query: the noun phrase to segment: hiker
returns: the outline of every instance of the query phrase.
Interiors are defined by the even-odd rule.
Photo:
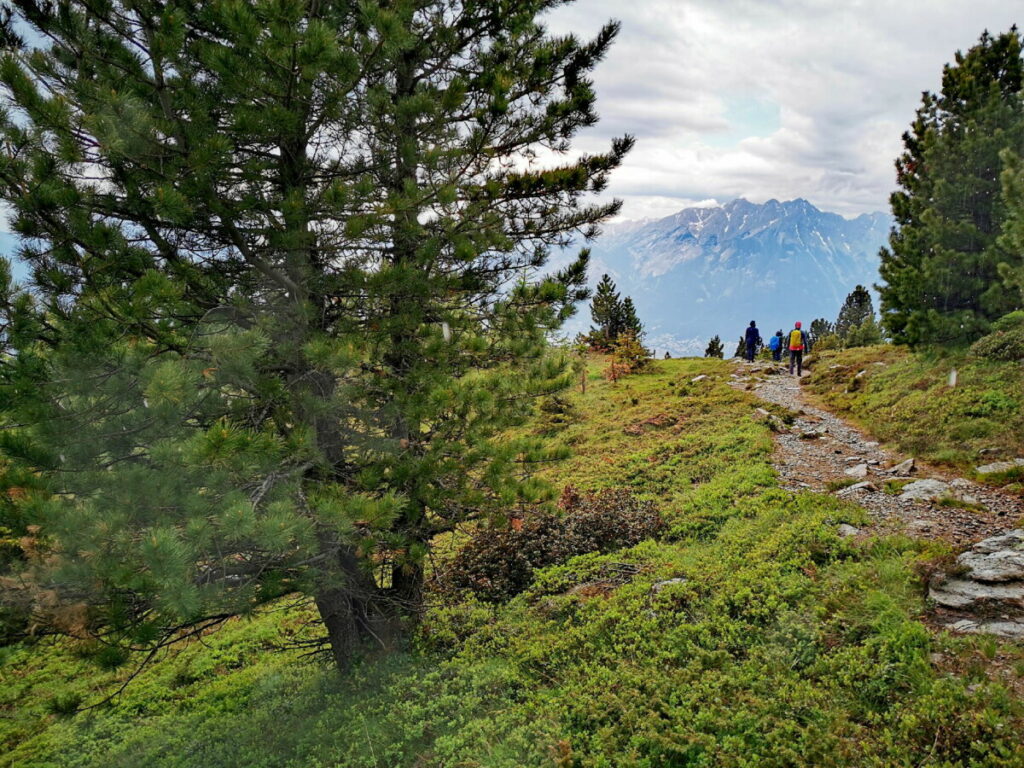
[[[777,362],[780,362],[784,343],[783,334],[782,330],[780,328],[775,335],[771,337],[769,345],[772,355],[772,359]]]
[[[746,352],[745,359],[749,362],[753,362],[757,347],[761,344],[762,340],[756,325],[755,321],[751,320],[749,326],[746,330],[745,339],[745,344]]]
[[[807,346],[807,334],[801,330],[801,322],[797,321],[794,328],[789,335],[789,373],[793,375],[794,362],[796,365],[798,378],[802,373],[802,364],[803,354]]]

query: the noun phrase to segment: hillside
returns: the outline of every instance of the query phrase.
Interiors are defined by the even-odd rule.
[[[720,207],[686,209],[660,220],[611,225],[593,245],[592,281],[609,272],[623,293],[633,298],[650,334],[650,345],[677,354],[701,354],[707,339],[718,333],[726,341],[737,338],[750,319],[756,319],[763,330],[786,328],[799,318],[808,324],[814,317],[834,318],[847,294],[859,283],[869,287],[878,281],[878,251],[886,241],[892,219],[885,213],[864,214],[852,220],[820,210],[804,199],[782,202],[770,200],[761,205],[739,198]]]
[[[837,535],[839,523],[866,524],[863,510],[830,494],[784,490],[772,465],[772,431],[758,417],[759,400],[730,386],[732,367],[721,361],[677,360],[656,362],[655,372],[608,384],[593,361],[586,394],[574,392],[557,414],[541,414],[536,426],[572,448],[575,456],[546,470],[548,481],[585,490],[622,486],[658,505],[666,524],[659,538],[609,555],[586,555],[539,572],[526,593],[497,606],[470,599],[432,606],[415,647],[386,659],[373,659],[344,681],[318,665],[298,664],[299,652],[275,649],[294,629],[298,608],[283,602],[157,661],[110,703],[75,715],[71,709],[98,701],[133,670],[133,663],[103,670],[104,654],[63,644],[3,649],[0,766],[366,766],[642,766],[859,765],[1024,766],[1019,736],[1024,709],[1009,689],[1024,676],[1024,652],[988,638],[955,637],[927,629],[923,582],[931,562],[948,554],[941,545],[902,537],[848,539]],[[987,660],[996,654],[1016,660],[1015,680],[990,680]],[[772,405],[775,420],[789,420],[793,414]]]
[[[900,347],[882,346],[823,353],[809,380],[809,390],[831,410],[856,421],[881,439],[919,458],[970,471],[983,464],[1024,456],[1024,373],[1019,362],[986,360],[961,351],[915,355]],[[1013,472],[987,478],[991,481],[1018,482],[1024,477],[1024,472]],[[955,386],[950,385],[950,374],[956,372]]]

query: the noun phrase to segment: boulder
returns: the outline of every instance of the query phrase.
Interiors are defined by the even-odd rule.
[[[981,475],[990,474],[1008,471],[1020,467],[1024,467],[1024,458],[1017,458],[1012,460],[995,462],[977,467],[976,472]]]
[[[865,463],[861,463],[847,469],[844,472],[847,476],[857,478],[864,478],[868,476],[868,465]]]
[[[896,465],[889,470],[890,473],[899,476],[908,476],[916,471],[916,462],[914,458],[910,458]]]
[[[967,569],[967,577],[976,581],[988,583],[1000,583],[1020,580],[1024,582],[1024,530],[1018,529],[999,536],[989,538],[977,543],[969,550],[961,554],[957,559],[958,563]]]
[[[838,526],[837,532],[840,537],[853,537],[859,535],[862,530],[845,523]]]
[[[946,608],[959,609],[979,608],[988,605],[995,605],[1017,609],[1024,609],[1024,584],[987,584],[963,578],[947,578],[930,588],[929,595],[936,603]]]
[[[945,483],[941,481],[933,479],[921,479],[913,482],[903,487],[899,499],[905,501],[929,501],[949,495],[950,491],[950,487]]]

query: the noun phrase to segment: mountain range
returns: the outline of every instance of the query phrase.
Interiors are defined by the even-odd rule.
[[[740,198],[721,206],[688,208],[663,219],[612,223],[592,245],[590,277],[594,284],[604,272],[610,274],[623,296],[631,296],[647,329],[646,344],[660,355],[667,349],[674,355],[702,354],[709,337],[720,334],[728,353],[751,319],[756,321],[765,338],[779,329],[788,330],[799,319],[807,326],[814,317],[834,320],[847,294],[859,283],[869,287],[878,280],[879,250],[885,243],[893,220],[887,213],[867,213],[852,219],[820,210],[804,199],[781,202],[773,199],[759,205]],[[591,318],[585,307],[573,321],[573,331],[587,327]]]

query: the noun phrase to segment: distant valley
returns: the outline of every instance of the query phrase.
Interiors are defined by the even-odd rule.
[[[808,324],[815,317],[834,319],[846,295],[858,284],[869,286],[878,281],[879,250],[886,242],[892,220],[888,213],[870,213],[851,219],[820,210],[803,199],[784,202],[770,200],[761,205],[740,198],[719,207],[688,208],[664,219],[611,224],[592,246],[591,282],[595,285],[605,271],[612,276],[623,295],[631,296],[647,329],[647,345],[662,355],[666,349],[674,355],[701,354],[708,339],[718,333],[726,343],[727,354],[750,320],[756,320],[763,334],[790,328],[796,319]],[[570,329],[574,331],[589,327],[589,309],[582,306]]]

